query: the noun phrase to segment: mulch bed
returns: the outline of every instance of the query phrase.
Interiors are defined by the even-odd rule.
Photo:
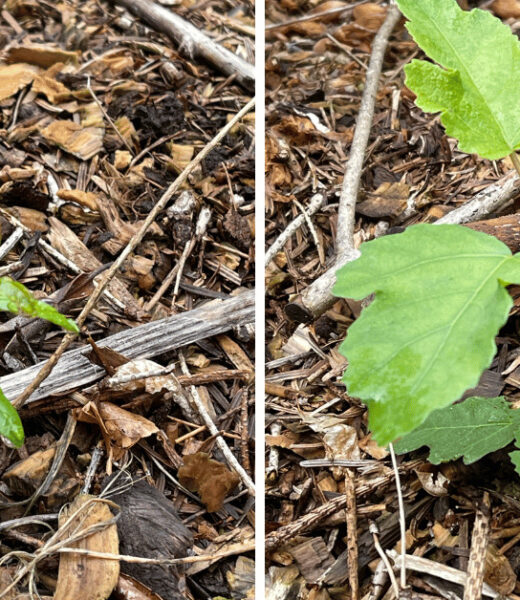
[[[152,226],[92,312],[72,348],[91,347],[89,360],[123,382],[109,385],[105,376],[88,385],[67,384],[68,390],[29,403],[20,411],[27,438],[21,449],[0,445],[0,590],[5,589],[21,565],[15,552],[36,553],[58,527],[57,514],[82,491],[98,496],[123,468],[118,485],[130,484],[129,491],[111,499],[120,505],[119,552],[157,559],[211,554],[216,560],[177,566],[122,563],[117,598],[242,598],[252,593],[254,502],[224,456],[192,400],[195,393],[234,456],[252,477],[254,452],[253,325],[233,326],[176,350],[154,352],[147,361],[131,361],[122,354],[96,345],[106,338],[158,320],[217,304],[254,287],[254,115],[250,112],[192,174]],[[2,257],[1,272],[24,284],[39,298],[49,298],[67,317],[77,316],[94,290],[96,282],[129,242],[169,184],[251,98],[247,91],[206,63],[190,58],[171,41],[113,3],[94,0],[54,2],[15,0],[3,3],[0,22],[0,219],[2,242],[19,230],[19,239]],[[245,60],[254,61],[254,7],[249,1],[237,5],[221,0],[200,4],[187,0],[173,6],[176,13]],[[18,372],[51,357],[65,333],[45,322],[2,313],[0,328],[0,376]],[[26,577],[15,590],[23,597],[51,597],[64,574],[58,553],[48,553],[34,567],[34,588]],[[84,577],[82,594],[89,599],[97,582]],[[2,527],[3,522],[34,516],[29,524]],[[169,365],[170,373],[151,375]]]
[[[337,349],[352,321],[361,313],[361,303],[340,301],[313,322],[301,324],[290,319],[284,310],[314,281],[335,263],[334,247],[339,192],[353,134],[374,35],[385,18],[386,8],[380,3],[319,2],[292,0],[270,0],[267,4],[266,82],[267,156],[266,244],[267,248],[304,209],[318,191],[327,197],[320,210],[296,231],[266,269],[267,394],[266,399],[267,470],[266,515],[268,549],[268,586],[280,586],[279,598],[350,598],[345,517],[345,470],[327,466],[327,456],[344,457],[349,439],[364,463],[354,470],[357,489],[360,597],[390,598],[393,594],[368,525],[375,521],[383,550],[399,547],[399,528],[395,482],[388,453],[373,442],[368,434],[365,407],[347,394],[340,378],[347,364]],[[492,162],[459,152],[455,140],[446,137],[438,117],[424,114],[414,103],[414,95],[405,87],[403,68],[412,58],[422,55],[400,22],[391,36],[378,91],[374,121],[365,159],[356,213],[355,245],[419,222],[434,222],[513,169],[510,159]],[[520,553],[514,541],[519,529],[518,479],[504,450],[466,467],[461,461],[438,466],[428,464],[425,451],[399,457],[401,484],[407,509],[408,552],[431,559],[432,569],[427,575],[408,571],[408,582],[420,597],[462,597],[462,590],[439,577],[434,565],[466,570],[475,515],[487,489],[491,497],[491,532],[486,558],[486,582],[511,597],[519,593]],[[497,338],[498,354],[476,390],[476,395],[493,397],[503,394],[514,403],[520,397],[517,375],[500,375],[518,354],[517,318],[513,316]],[[517,32],[519,21],[503,12],[506,2],[461,3],[466,8],[478,5],[493,10]],[[351,4],[352,10],[309,21],[313,11],[335,8]],[[518,198],[502,214],[515,214],[520,206]]]

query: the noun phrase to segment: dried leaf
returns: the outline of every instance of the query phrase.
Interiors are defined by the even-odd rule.
[[[23,62],[42,67],[47,68],[57,63],[69,63],[78,64],[78,58],[80,53],[76,51],[66,51],[59,48],[54,48],[45,44],[25,44],[21,45],[11,45],[6,52],[5,59],[7,63],[18,63]]]
[[[410,190],[408,185],[404,183],[398,183],[384,182],[372,193],[364,200],[356,206],[356,212],[363,215],[374,218],[379,218],[388,217],[395,218],[401,214],[407,205]]]
[[[514,591],[517,581],[517,577],[508,559],[505,555],[499,553],[497,547],[490,543],[486,549],[484,581],[490,585],[496,592],[502,596],[507,596]]]
[[[516,19],[520,17],[520,0],[495,0],[490,7],[493,12],[498,16],[504,19],[514,18]]]
[[[109,597],[117,583],[119,575],[119,561],[91,557],[82,554],[62,553],[60,557],[58,577],[54,600],[105,600]],[[86,495],[79,495],[70,506],[65,508],[60,514],[59,522],[60,528],[64,528],[62,535],[65,539],[74,533],[85,530],[95,525],[109,521],[114,518],[106,503],[98,502],[93,502],[94,497]],[[77,548],[86,549],[94,552],[119,553],[119,544],[117,526],[113,523],[105,528],[90,535],[76,542],[70,542],[67,546]],[[67,524],[68,519],[78,511],[70,524]]]
[[[120,573],[116,588],[114,589],[113,596],[115,600],[163,600],[163,598],[151,590],[143,584],[127,574]]]
[[[116,405],[108,402],[103,402],[97,405],[92,402],[88,402],[83,408],[76,411],[75,415],[78,420],[89,423],[96,423],[101,427],[107,446],[116,448],[113,454],[115,460],[122,456],[125,450],[129,449],[141,440],[159,431],[156,425],[149,420],[142,416],[123,409]]]
[[[195,453],[184,457],[184,464],[178,469],[178,477],[180,482],[191,491],[198,493],[209,512],[217,512],[222,506],[223,501],[228,495],[239,484],[239,477],[222,463],[210,458],[208,454],[201,452]]]

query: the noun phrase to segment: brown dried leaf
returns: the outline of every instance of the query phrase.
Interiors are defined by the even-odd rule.
[[[53,446],[44,450],[40,450],[35,452],[26,458],[12,465],[4,474],[2,478],[15,493],[26,496],[32,494],[41,482],[49,470],[53,460],[56,450]]]
[[[117,583],[119,575],[119,561],[91,557],[82,554],[62,553],[60,557],[58,577],[54,600],[105,600],[109,597]],[[103,523],[111,520],[113,516],[106,503],[94,502],[94,497],[86,495],[79,495],[74,502],[60,513],[59,524],[63,530],[61,538],[65,539],[73,533],[85,530],[97,524]],[[66,544],[70,547],[85,549],[95,552],[101,552],[119,554],[119,544],[117,526],[114,523],[78,541]],[[77,511],[79,511],[70,524],[66,521]]]
[[[395,218],[401,214],[407,205],[410,189],[408,185],[404,183],[398,183],[384,182],[372,193],[364,200],[356,206],[356,212],[365,216],[376,218],[390,217]]]
[[[163,600],[163,598],[151,590],[143,584],[127,574],[120,573],[116,588],[114,589],[113,596],[115,600]]]
[[[98,405],[90,401],[83,408],[76,410],[75,415],[78,420],[89,423],[97,423],[100,427],[105,438],[105,442],[109,448],[113,448],[113,456],[115,460],[121,457],[125,451],[133,446],[141,440],[159,431],[156,425],[141,415],[135,414],[109,402],[103,402]]]
[[[0,591],[4,591],[4,595],[2,596],[2,600],[16,600],[19,598],[19,594],[18,590],[16,586],[12,588],[9,592],[6,592],[7,587],[11,584],[14,578],[13,575],[14,575],[13,571],[9,568],[5,567],[0,567]]]
[[[375,3],[369,2],[356,6],[353,10],[353,15],[355,23],[359,26],[372,31],[377,31],[380,27],[386,18],[387,8]]]
[[[112,375],[116,372],[117,368],[128,363],[130,359],[127,358],[122,354],[114,350],[107,346],[100,347],[96,343],[90,336],[88,342],[92,345],[92,349],[88,356],[89,360],[93,363],[98,365],[105,369],[108,374]]]
[[[99,127],[84,127],[71,121],[63,120],[56,120],[40,131],[43,137],[48,141],[55,144],[71,154],[83,160],[87,160],[91,158],[103,149],[103,141],[104,129]]]
[[[226,354],[231,362],[235,365],[237,369],[250,371],[252,377],[254,377],[254,366],[250,359],[242,348],[233,340],[229,336],[223,335],[219,335],[217,340],[221,348]]]
[[[0,66],[0,101],[1,101],[15,94],[21,89],[33,81],[40,70],[36,67],[22,62],[21,64],[5,65]]]
[[[348,4],[341,0],[326,0],[311,11],[310,10],[310,14],[318,14],[324,12],[342,7],[348,6]],[[344,20],[344,13],[339,13],[328,15],[322,16],[319,20],[325,23],[333,22],[337,20]]]
[[[305,145],[313,141],[314,141],[317,131],[314,125],[310,119],[306,117],[302,117],[294,115],[289,115],[282,118],[280,122],[276,127],[276,130],[286,137],[290,143],[299,146]]]
[[[46,215],[41,211],[20,206],[12,206],[7,209],[7,211],[18,219],[27,228],[34,232],[36,231],[47,232],[49,228],[47,221]]]
[[[197,452],[197,453],[185,456],[184,463],[178,470],[178,476],[180,483],[191,491],[198,493],[209,512],[217,512],[222,506],[223,501],[228,495],[239,483],[239,479],[238,475],[231,471],[223,464],[209,457],[209,455],[203,452]]]
[[[44,44],[28,44],[26,43],[18,46],[16,45],[10,46],[6,53],[5,60],[9,63],[18,63],[23,62],[42,67],[47,68],[56,63],[69,63],[78,64],[80,51],[67,51]]]

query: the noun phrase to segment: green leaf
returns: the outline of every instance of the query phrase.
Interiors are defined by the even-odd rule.
[[[2,277],[0,280],[0,310],[9,311],[15,313],[24,313],[30,316],[37,317],[44,319],[62,327],[67,330],[73,332],[80,332],[77,324],[72,320],[65,317],[54,308],[47,303],[37,300],[22,284],[7,277]]]
[[[22,424],[19,416],[16,410],[0,389],[0,435],[2,435],[11,441],[16,447],[20,447],[23,443],[24,439],[24,433]]]
[[[457,459],[462,456],[465,464],[473,463],[485,455],[504,447],[513,440],[520,424],[520,411],[512,409],[504,397],[492,398],[471,397],[460,403],[432,412],[427,418],[424,423],[395,443],[394,447],[397,453],[402,454],[424,446],[430,446],[429,461],[434,464]]]
[[[382,446],[418,427],[433,410],[444,407],[460,398],[464,391],[476,385],[483,370],[488,367],[496,351],[494,337],[507,318],[512,301],[504,285],[520,282],[520,258],[511,256],[509,249],[494,237],[457,225],[433,225],[421,224],[409,228],[401,234],[387,236],[362,244],[361,257],[338,270],[333,293],[338,296],[360,300],[375,292],[375,299],[349,328],[347,337],[339,349],[349,362],[344,378],[349,394],[362,399],[369,406],[369,423],[375,439]]]
[[[421,60],[414,60],[405,67],[407,85],[417,96],[416,104],[426,112],[441,112],[441,120],[449,135],[458,139],[460,149],[465,152],[478,154],[489,159],[502,158],[520,147],[520,112],[517,107],[520,94],[520,42],[507,26],[489,12],[478,9],[467,11],[461,10],[455,0],[398,0],[399,8],[408,19],[407,28],[417,43],[437,65]]]
[[[515,467],[516,472],[520,475],[520,451],[516,450],[509,453],[510,458],[512,462]]]

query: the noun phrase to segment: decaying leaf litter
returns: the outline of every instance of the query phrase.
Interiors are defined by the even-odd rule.
[[[253,248],[254,182],[253,111],[234,118],[252,98],[240,74],[226,73],[200,57],[197,47],[184,48],[114,3],[87,1],[54,3],[14,0],[3,4],[0,23],[1,179],[2,272],[27,285],[39,298],[48,298],[64,313],[76,319],[122,254],[133,249],[84,320],[81,336],[70,340],[63,357],[20,410],[27,441],[20,451],[1,445],[0,591],[5,597],[106,598],[245,597],[253,593],[252,563],[254,508],[252,486],[253,374]],[[33,366],[54,356],[64,333],[42,321],[4,315],[1,326],[2,348],[0,385],[11,400],[20,398],[42,367]],[[232,6],[218,1],[202,7],[188,1],[175,5],[175,13],[247,63],[253,62],[253,5],[247,2]],[[196,156],[224,129],[224,137],[198,165]],[[139,230],[156,205],[162,208],[141,239]],[[169,187],[188,167],[190,174],[169,200]]]
[[[419,111],[404,83],[403,66],[421,54],[396,15],[381,3],[356,2],[305,3],[282,1],[267,4],[266,88],[267,92],[266,186],[267,190],[267,407],[267,513],[268,586],[272,598],[307,597],[312,598],[391,597],[394,592],[381,557],[382,549],[389,550],[395,565],[399,566],[399,526],[395,480],[388,454],[367,435],[365,408],[347,395],[340,379],[346,365],[337,348],[347,329],[360,312],[362,303],[336,301],[330,294],[336,263],[354,259],[362,242],[420,222],[458,222],[494,235],[518,252],[517,178],[508,159],[491,163],[459,152],[455,141],[446,137],[438,119]],[[484,561],[484,594],[514,597],[518,590],[517,513],[516,476],[505,452],[498,452],[468,466],[458,462],[434,467],[425,461],[425,451],[400,457],[401,485],[406,505],[407,523],[408,582],[414,593],[437,597],[461,597],[465,572],[475,574],[480,562]],[[518,394],[517,290],[512,289],[516,301],[512,317],[497,339],[498,354],[476,389],[467,394],[493,398],[502,394],[515,405]],[[480,4],[504,20],[516,33],[520,14],[518,2],[495,1]],[[346,163],[351,193],[358,198],[355,210],[339,198]],[[373,121],[369,116],[368,87],[378,81]],[[337,221],[338,204],[343,215],[353,219],[354,235],[350,236],[344,219]],[[373,65],[384,55],[380,78]],[[369,135],[366,149],[361,141],[363,128]]]

